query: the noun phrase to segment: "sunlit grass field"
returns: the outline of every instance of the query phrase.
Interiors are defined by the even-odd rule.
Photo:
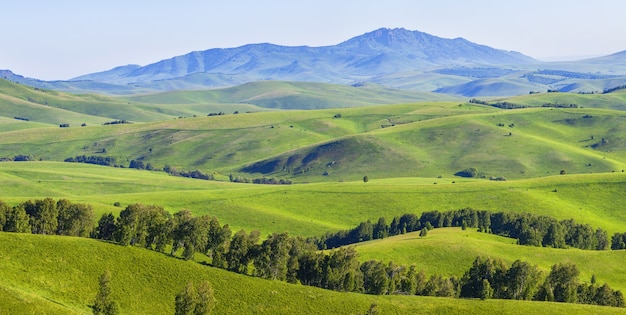
[[[197,215],[209,214],[238,229],[259,230],[264,234],[286,231],[294,235],[318,236],[326,232],[352,228],[367,220],[375,221],[384,216],[389,223],[393,217],[408,213],[420,214],[425,211],[437,210],[444,211],[469,207],[482,210],[535,213],[562,219],[572,219],[608,231],[609,236],[616,232],[626,232],[626,205],[621,201],[626,200],[626,174],[620,172],[603,174],[559,175],[541,178],[499,182],[485,179],[424,178],[371,179],[366,184],[362,181],[284,185],[263,185],[208,181],[171,176],[161,172],[116,168],[75,163],[49,162],[0,162],[0,175],[4,179],[0,190],[0,200],[13,204],[36,198],[65,198],[72,201],[92,204],[97,215],[107,212],[119,212],[122,208],[112,206],[119,201],[123,207],[133,203],[160,205],[172,213],[186,208]]]
[[[139,248],[119,246],[90,239],[6,233],[0,233],[0,279],[0,308],[8,314],[91,314],[89,307],[95,298],[99,275],[108,269],[112,275],[111,285],[112,298],[119,303],[122,314],[172,314],[174,310],[174,297],[189,281],[198,282],[208,280],[213,287],[217,301],[216,314],[364,314],[374,302],[381,314],[409,314],[418,313],[457,314],[461,313],[492,314],[496,309],[499,314],[539,313],[564,314],[619,314],[626,313],[625,309],[561,303],[528,302],[504,300],[478,300],[422,297],[414,296],[376,296],[352,293],[343,293],[244,276]]]
[[[622,251],[595,251],[570,248],[566,249],[559,249],[517,245],[516,240],[491,234],[477,232],[477,229],[445,228],[430,230],[426,237],[419,237],[419,232],[416,232],[358,244],[356,248],[362,261],[373,259],[387,262],[392,261],[397,264],[409,266],[414,264],[428,274],[440,274],[459,277],[470,268],[474,259],[478,256],[495,258],[500,259],[509,266],[516,260],[522,260],[538,266],[547,275],[552,265],[559,263],[574,263],[580,271],[580,281],[589,283],[593,274],[599,283],[607,283],[615,289],[626,290],[626,267],[623,263],[626,253]]]

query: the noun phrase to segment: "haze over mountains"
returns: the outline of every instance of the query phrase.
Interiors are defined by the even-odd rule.
[[[9,80],[39,87],[78,92],[99,92],[111,94],[127,94],[175,90],[204,89],[239,85],[245,83],[264,80],[318,82],[341,84],[352,84],[371,82],[391,87],[425,92],[430,91],[465,96],[498,96],[526,94],[532,91],[560,90],[578,92],[596,92],[626,83],[626,51],[609,56],[573,62],[542,62],[517,52],[503,50],[473,43],[462,38],[446,39],[420,32],[400,28],[394,29],[381,28],[332,46],[315,47],[303,46],[281,46],[267,43],[246,45],[234,48],[217,48],[189,53],[144,66],[134,65],[120,66],[107,71],[83,75],[68,81],[47,82],[24,78],[7,71],[0,74]]]

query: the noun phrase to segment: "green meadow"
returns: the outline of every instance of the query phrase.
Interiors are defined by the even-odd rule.
[[[516,260],[522,260],[538,266],[545,274],[549,273],[551,266],[558,263],[572,263],[578,266],[581,272],[580,280],[588,283],[594,274],[599,283],[609,283],[612,287],[624,291],[626,287],[626,266],[622,263],[624,256],[623,251],[593,251],[570,248],[566,249],[547,248],[517,245],[516,240],[491,234],[477,232],[476,229],[446,228],[430,230],[426,237],[419,237],[419,233],[415,232],[373,241],[358,244],[356,248],[362,261],[373,259],[409,266],[414,264],[428,274],[441,274],[460,277],[465,271],[471,267],[473,259],[477,256],[499,258],[509,266]]]
[[[190,281],[197,283],[204,280],[209,281],[214,289],[217,302],[215,314],[365,314],[372,303],[376,305],[381,314],[430,313],[447,314],[469,313],[476,314],[492,314],[495,308],[500,314],[541,313],[548,311],[553,314],[617,314],[626,313],[624,309],[575,304],[500,300],[479,300],[421,297],[417,296],[376,296],[363,294],[334,292],[311,287],[249,277],[202,265],[192,261],[185,261],[145,249],[115,245],[90,239],[6,233],[0,233],[1,262],[0,303],[4,312],[12,314],[91,314],[89,306],[93,301],[98,286],[97,279],[106,269],[112,273],[111,286],[112,296],[119,304],[123,314],[172,314],[174,310],[174,296]]]
[[[468,207],[496,212],[525,212],[573,220],[606,230],[609,234],[626,232],[626,116],[623,112],[626,96],[623,91],[602,95],[555,93],[526,95],[500,100],[535,107],[510,111],[448,98],[433,98],[419,103],[420,96],[375,86],[353,87],[282,82],[266,82],[222,90],[175,92],[119,98],[89,95],[74,95],[22,86],[0,79],[0,199],[10,205],[47,197],[91,204],[97,217],[110,211],[117,215],[128,204],[138,203],[162,206],[172,213],[188,208],[194,215],[212,215],[235,230],[258,230],[264,236],[277,231],[307,237],[354,228],[361,222],[383,217],[389,222],[401,214],[454,210]],[[98,277],[107,267],[113,274],[113,292],[125,314],[172,314],[175,294],[190,280],[210,280],[219,302],[215,313],[304,314],[364,314],[372,303],[378,304],[381,314],[431,313],[492,313],[494,309],[505,314],[534,313],[620,313],[621,309],[551,303],[346,294],[242,276],[138,248],[119,246],[89,239],[0,233],[0,308],[16,314],[87,314],[95,293]],[[594,276],[618,289],[626,290],[621,251],[589,251],[516,246],[514,240],[470,230],[432,229],[424,239],[412,233],[356,245],[362,261],[374,259],[408,265],[414,264],[428,273],[461,276],[477,255],[498,258],[509,264],[518,259],[531,262],[546,271],[557,261],[578,264],[583,282]],[[83,155],[116,158],[118,167],[61,162],[67,158]],[[199,170],[215,177],[210,181],[171,176],[160,170],[167,165],[184,171]],[[266,185],[229,182],[232,177],[289,179],[293,185]],[[128,169],[131,159],[150,163],[155,170]],[[541,108],[545,104],[577,104],[578,108]],[[462,177],[454,174],[475,167],[477,177]],[[17,155],[32,156],[33,162],[10,161]],[[115,120],[129,120],[132,124],[102,125]],[[328,108],[333,104],[345,104],[340,108]],[[69,122],[70,128],[58,127]]]
[[[362,181],[284,185],[262,185],[199,180],[172,176],[162,172],[116,168],[76,163],[50,162],[0,162],[0,172],[4,183],[0,188],[0,200],[13,204],[36,198],[64,198],[76,202],[91,203],[97,215],[107,212],[119,212],[121,208],[112,206],[117,201],[123,206],[134,203],[161,205],[171,212],[187,209],[198,215],[209,214],[238,229],[259,230],[264,234],[286,231],[294,235],[315,236],[326,232],[352,228],[367,220],[375,221],[384,216],[389,223],[394,216],[434,210],[446,211],[469,207],[481,210],[523,212],[546,215],[561,219],[572,219],[608,231],[610,235],[616,232],[625,232],[623,227],[626,220],[626,206],[618,201],[626,199],[626,174],[620,173],[556,175],[542,178],[501,181],[491,181],[487,179],[423,178],[370,179],[367,184]]]

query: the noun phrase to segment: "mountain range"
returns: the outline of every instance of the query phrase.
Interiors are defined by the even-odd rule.
[[[382,28],[350,39],[336,45],[319,47],[299,46],[281,46],[267,43],[246,45],[234,48],[217,48],[194,52],[159,61],[145,66],[133,65],[119,66],[107,71],[83,75],[67,81],[42,81],[25,78],[4,70],[0,75],[9,80],[39,87],[75,92],[98,92],[110,94],[129,94],[176,90],[202,89],[233,86],[256,81],[270,80],[351,84],[371,82],[391,87],[420,91],[428,91],[465,96],[497,96],[526,94],[532,91],[563,90],[578,92],[594,92],[626,83],[626,51],[605,57],[572,62],[542,62],[517,52],[498,49],[470,42],[462,38],[447,39],[420,32],[398,28],[394,29]],[[601,73],[592,77],[588,73]]]

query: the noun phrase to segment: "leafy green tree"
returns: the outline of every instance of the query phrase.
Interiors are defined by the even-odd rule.
[[[323,287],[324,275],[325,270],[328,259],[326,255],[320,252],[312,251],[304,251],[299,255],[298,260],[297,279],[304,285]]]
[[[507,291],[506,297],[510,299],[523,300],[531,300],[535,295],[539,289],[539,287],[541,280],[541,273],[537,266],[533,266],[526,262],[516,260],[508,270],[506,275]]]
[[[501,298],[505,295],[504,292],[506,288],[506,275],[507,267],[499,260],[494,260],[490,258],[482,259],[481,257],[477,257],[474,261],[472,267],[462,276],[461,284],[462,282],[460,296],[463,297],[467,297],[480,298],[484,290],[483,279],[488,281],[493,292],[492,296],[495,298]]]
[[[373,238],[376,239],[382,239],[388,236],[388,226],[384,217],[380,217],[376,224],[373,227]]]
[[[141,217],[144,210],[144,206],[139,204],[135,204],[131,205],[128,205],[125,209],[121,211],[117,220],[116,235],[115,240],[123,245],[128,245],[143,244],[147,234],[146,227]]]
[[[116,301],[112,300],[110,284],[111,280],[111,275],[110,271],[106,270],[99,278],[99,285],[97,294],[95,298],[94,303],[91,307],[94,315],[115,315],[119,314],[119,307]]]
[[[185,288],[176,295],[175,300],[175,315],[194,315],[197,303],[198,296],[195,288],[192,282],[190,281]]]
[[[417,279],[418,273],[415,265],[413,265],[407,269],[405,267],[405,273],[401,275],[400,289],[399,290],[402,294],[411,295],[416,294],[417,290]]]
[[[369,177],[368,176],[364,176],[363,178],[363,182],[365,183],[369,182]]]
[[[196,305],[194,311],[194,315],[206,315],[210,314],[216,305],[216,301],[213,289],[209,282],[205,280],[201,282],[198,286],[197,290],[197,294]]]
[[[426,228],[422,228],[420,231],[419,236],[422,237],[426,237],[428,233],[428,229]]]
[[[292,244],[287,233],[273,233],[265,240],[261,244],[258,252],[254,260],[255,274],[260,277],[275,280],[286,280],[288,268],[289,256]]]
[[[6,214],[6,221],[3,230],[7,232],[27,233],[31,233],[31,228],[29,223],[30,219],[25,209],[24,204],[20,204],[10,208]]]
[[[7,218],[6,218],[10,210],[10,207],[6,204],[4,202],[0,201],[0,230],[4,230],[4,226],[5,228]]]
[[[208,256],[212,258],[212,265],[216,267],[222,268],[226,268],[225,255],[227,250],[232,236],[232,232],[227,224],[221,226],[217,218],[213,217],[210,222],[208,232],[207,243],[205,251]]]
[[[161,207],[149,207],[142,218],[144,221],[145,219],[146,233],[145,247],[161,252],[165,250],[166,245],[171,244],[171,239],[173,226],[172,215]]]
[[[389,280],[388,294],[394,294],[402,290],[402,279],[406,277],[406,273],[407,269],[402,265],[398,265],[393,263],[393,261],[390,261],[387,266],[386,269],[387,276]]]
[[[566,248],[565,235],[562,225],[557,222],[552,222],[549,227],[547,232],[543,240],[543,246],[557,248]]]
[[[389,227],[389,231],[388,232],[390,236],[400,235],[401,234],[400,219],[399,217],[394,217]]]
[[[429,279],[425,284],[421,295],[429,296],[448,297],[453,297],[456,295],[455,286],[450,278],[446,278],[440,275],[432,275]]]
[[[595,233],[596,245],[596,250],[605,250],[610,247],[609,246],[609,242],[607,232],[600,228],[598,228]]]
[[[359,292],[363,287],[363,275],[359,268],[360,266],[356,250],[352,247],[344,247],[334,251],[326,257],[324,262],[322,287],[325,288],[338,291],[351,292]]]
[[[363,286],[365,290],[365,293],[371,294],[380,295],[384,294],[388,292],[389,284],[389,280],[385,266],[381,261],[370,260],[365,262],[361,265],[360,269],[363,274]]]
[[[204,251],[207,245],[208,240],[208,236],[207,232],[209,228],[210,222],[210,216],[202,216],[200,217],[196,217],[191,219],[189,229],[186,231],[189,233],[185,238],[183,256],[184,259],[189,260],[193,259],[193,257],[196,251]]]
[[[98,222],[97,226],[94,232],[94,238],[105,240],[113,240],[116,234],[117,227],[115,219],[113,213],[106,213],[101,216]]]
[[[189,210],[182,210],[173,214],[172,223],[172,246],[171,255],[176,255],[179,248],[184,248],[185,244],[189,237],[193,228],[193,216]]]
[[[260,233],[257,231],[253,231],[248,235],[243,229],[234,234],[229,245],[229,249],[226,255],[227,266],[228,270],[237,272],[243,274],[247,274],[249,263],[253,260],[254,248],[259,240]]]
[[[562,264],[556,264],[552,266],[551,271],[546,280],[546,283],[551,290],[554,297],[554,301],[560,302],[575,303],[577,302],[577,292],[579,271],[575,264],[564,263]]]
[[[94,221],[94,214],[91,205],[85,204],[75,204],[65,199],[62,199],[57,202],[56,206],[58,210],[58,224],[56,234],[63,235],[85,237],[89,235],[93,229]]]
[[[425,273],[424,270],[420,270],[416,275],[415,273],[415,281],[416,285],[415,292],[414,294],[419,295],[424,295],[426,283],[427,283],[427,278]]]
[[[372,303],[369,308],[366,314],[367,315],[375,315],[379,314],[378,305],[376,303]]]
[[[287,273],[286,278],[287,282],[292,283],[298,283],[299,277],[299,271],[301,268],[301,259],[305,256],[313,254],[317,251],[317,247],[313,241],[305,239],[301,236],[297,236],[289,239],[291,244],[289,252],[289,258],[287,264]]]
[[[456,176],[465,177],[478,177],[479,174],[477,169],[475,168],[468,168],[464,170],[456,173],[455,174]]]
[[[491,287],[490,283],[487,279],[483,279],[482,282],[480,289],[479,295],[478,297],[482,300],[489,299],[491,298],[493,294],[493,290]]]
[[[611,249],[614,250],[619,250],[626,249],[626,233],[616,233],[612,236],[611,241]]]
[[[30,225],[34,234],[53,234],[56,232],[58,224],[58,211],[56,204],[52,198],[44,198],[46,199],[25,202],[24,207],[30,218]]]
[[[352,237],[353,239],[353,243],[360,242],[368,241],[373,239],[373,227],[370,221],[369,220],[365,222],[361,222],[359,226],[354,230],[353,229],[354,236]]]

